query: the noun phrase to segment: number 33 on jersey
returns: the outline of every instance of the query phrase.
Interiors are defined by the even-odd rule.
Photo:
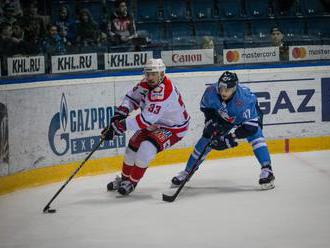
[[[121,105],[126,107],[131,111],[140,108],[142,112],[134,118],[127,119],[127,127],[131,130],[137,130],[145,128],[152,125],[155,125],[160,128],[163,127],[169,129],[174,132],[179,136],[183,137],[188,128],[190,118],[187,112],[180,93],[171,81],[165,76],[162,84],[153,89],[149,88],[145,80],[143,80],[139,83],[130,91],[126,94]]]

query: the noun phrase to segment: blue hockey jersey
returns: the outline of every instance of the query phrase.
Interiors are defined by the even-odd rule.
[[[255,95],[251,92],[249,88],[242,86],[238,84],[236,91],[232,99],[227,102],[223,101],[217,92],[217,84],[215,83],[208,87],[205,91],[200,104],[201,111],[206,112],[211,110],[214,114],[218,114],[222,119],[233,125],[240,125],[245,124],[254,126],[259,124],[257,124],[259,118],[257,109],[256,108],[256,104],[257,100]]]
[[[187,163],[185,170],[188,173],[200,165],[212,148],[209,146],[211,137],[212,139],[218,139],[208,132],[208,127],[211,127],[211,132],[213,132],[213,122],[218,123],[223,132],[219,135],[229,135],[228,132],[233,131],[237,139],[246,138],[248,142],[252,145],[255,155],[262,166],[270,166],[271,163],[269,154],[262,131],[262,114],[257,105],[257,97],[246,87],[238,84],[236,91],[232,98],[226,102],[217,94],[217,84],[211,84],[205,91],[200,104],[201,111],[205,114],[206,119],[202,137],[198,141],[195,146],[194,150]]]

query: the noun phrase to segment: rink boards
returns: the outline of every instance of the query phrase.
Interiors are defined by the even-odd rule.
[[[58,80],[34,83],[4,85],[0,86],[1,119],[0,194],[19,188],[62,180],[67,177],[80,160],[84,159],[98,142],[100,132],[109,121],[114,111],[114,107],[120,103],[122,96],[142,78],[142,74],[132,76]],[[264,132],[269,146],[272,153],[295,151],[330,149],[330,66],[311,66],[305,67],[240,70],[236,71],[242,84],[251,88],[257,94],[260,107],[264,113]],[[182,141],[170,150],[160,154],[151,165],[156,165],[183,162],[188,158],[192,146],[200,136],[203,126],[203,117],[199,109],[199,102],[206,87],[217,80],[222,71],[203,71],[201,72],[169,73],[169,78],[174,81],[181,93],[188,111],[192,118],[190,131]],[[118,138],[112,142],[106,142],[93,156],[93,160],[83,168],[81,175],[104,173],[118,170],[121,164],[123,151],[132,133],[128,133],[124,136]],[[248,144],[244,143],[237,148],[221,152],[210,153],[209,158],[252,155],[251,149]]]

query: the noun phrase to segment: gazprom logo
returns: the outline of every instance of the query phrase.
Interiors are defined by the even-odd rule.
[[[59,112],[54,114],[50,122],[48,134],[49,145],[52,151],[58,156],[62,156],[69,152],[72,154],[84,153],[93,150],[100,140],[99,134],[104,127],[108,126],[115,110],[115,106],[97,107],[93,107],[81,109],[69,109],[67,100],[64,93],[62,94],[59,106]],[[99,149],[111,149],[119,147],[124,147],[126,143],[126,135],[116,136],[115,140],[103,142]]]

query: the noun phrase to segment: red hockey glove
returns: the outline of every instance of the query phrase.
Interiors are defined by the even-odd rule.
[[[129,114],[129,110],[128,108],[123,106],[118,106],[120,107],[117,107],[114,114],[111,119],[111,123],[117,120],[123,120],[127,118]]]
[[[114,131],[116,135],[120,135],[124,133],[125,132],[127,128],[126,127],[126,120],[115,120],[115,121],[111,123],[111,127]]]

